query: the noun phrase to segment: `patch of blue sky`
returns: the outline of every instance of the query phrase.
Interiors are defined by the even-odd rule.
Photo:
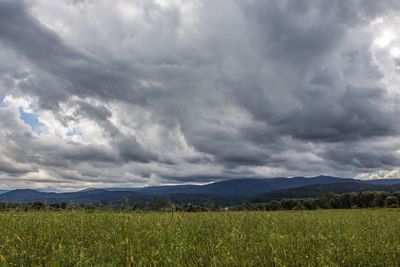
[[[65,134],[70,137],[77,136],[81,136],[81,133],[77,130],[74,128],[70,130]]]
[[[21,107],[19,107],[20,118],[24,121],[25,124],[29,125],[34,133],[39,133],[40,127],[40,123],[38,117],[31,113],[25,112],[23,108]]]

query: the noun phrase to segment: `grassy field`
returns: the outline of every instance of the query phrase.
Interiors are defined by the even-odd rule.
[[[73,265],[86,266],[213,266],[400,266],[400,209],[379,209],[377,210],[329,210],[307,211],[257,212],[172,213],[129,213],[72,211],[60,212],[0,212],[0,266],[69,266]]]

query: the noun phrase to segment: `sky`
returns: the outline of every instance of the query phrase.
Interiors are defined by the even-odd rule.
[[[365,179],[400,178],[400,29],[400,2],[396,0],[328,0],[114,0],[0,0],[0,188],[50,188],[70,190],[92,187],[127,187],[170,184],[202,183],[239,178],[261,178],[328,175]]]

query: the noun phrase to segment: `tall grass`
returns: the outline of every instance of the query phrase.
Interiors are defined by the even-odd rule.
[[[308,211],[258,212],[173,213],[130,213],[74,211],[58,212],[8,212],[0,213],[0,266],[94,266],[286,266],[400,266],[400,213],[398,209],[376,210],[330,210]]]

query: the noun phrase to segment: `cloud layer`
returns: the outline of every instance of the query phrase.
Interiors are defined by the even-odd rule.
[[[207,182],[220,179],[328,174],[351,177],[399,177],[398,167],[400,162],[399,109],[400,33],[397,28],[400,6],[397,1],[340,1],[282,0],[256,1],[171,1],[141,0],[135,1],[51,0],[0,0],[0,172],[0,182],[3,187],[50,187],[67,189],[108,186],[132,186],[153,184]]]

